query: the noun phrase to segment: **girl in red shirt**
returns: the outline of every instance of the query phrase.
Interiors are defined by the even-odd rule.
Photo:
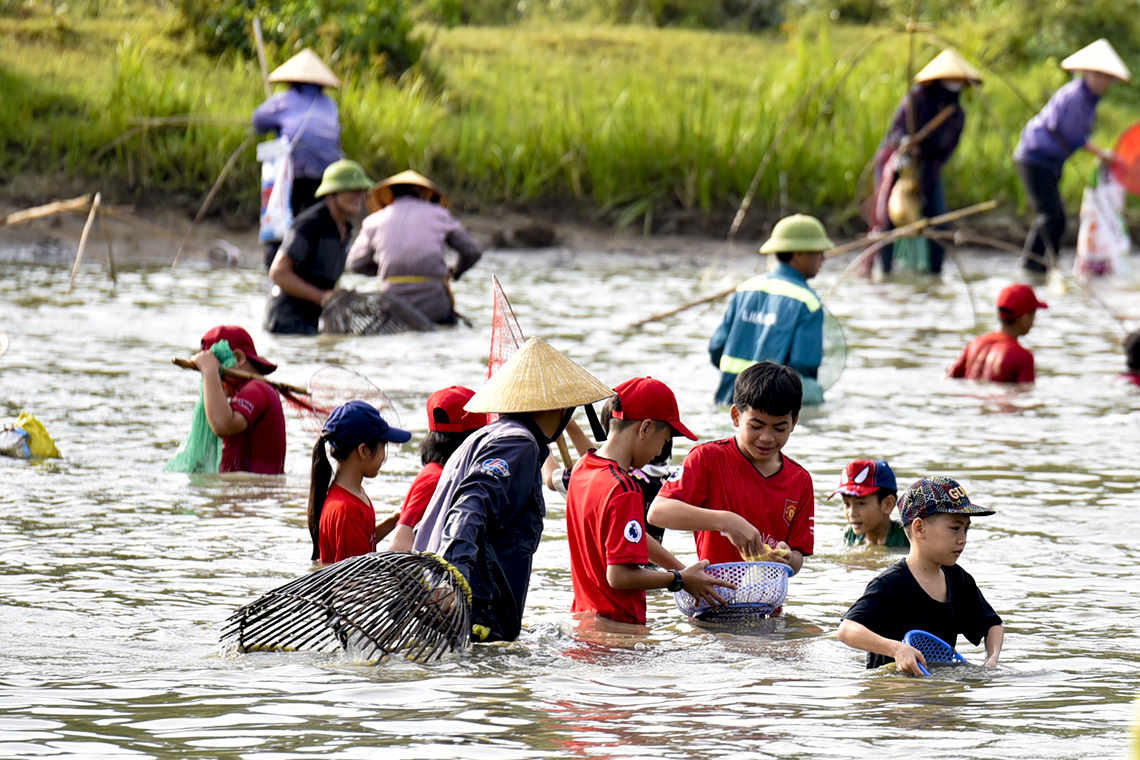
[[[376,550],[377,532],[374,509],[362,486],[363,479],[375,477],[386,458],[386,442],[405,443],[412,435],[407,431],[389,426],[374,406],[362,401],[354,400],[333,409],[313,450],[311,483],[308,510],[308,525],[313,544],[312,560],[328,564]],[[337,464],[335,478],[326,452],[326,444]]]

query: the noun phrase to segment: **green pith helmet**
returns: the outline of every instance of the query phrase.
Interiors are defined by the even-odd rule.
[[[815,217],[802,214],[797,214],[783,218],[774,226],[771,236],[759,249],[761,253],[829,251],[833,248],[834,244],[827,234],[821,222]]]
[[[332,193],[347,191],[365,191],[370,189],[373,183],[368,177],[362,166],[354,161],[342,159],[330,164],[325,170],[322,177],[322,181],[316,192],[314,197],[319,198]]]

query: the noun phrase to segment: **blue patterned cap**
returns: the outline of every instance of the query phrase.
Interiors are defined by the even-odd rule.
[[[963,487],[954,479],[942,476],[929,476],[914,482],[901,497],[898,503],[902,525],[908,525],[915,519],[937,513],[959,514],[970,516],[988,516],[996,513],[972,503]]]

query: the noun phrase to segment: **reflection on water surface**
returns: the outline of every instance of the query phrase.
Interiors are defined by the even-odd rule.
[[[816,553],[791,582],[785,616],[745,635],[698,629],[682,620],[666,594],[651,594],[648,635],[574,633],[563,505],[554,495],[532,582],[524,638],[428,667],[395,661],[375,668],[310,654],[218,655],[219,624],[234,608],[309,568],[304,518],[310,442],[292,419],[285,477],[185,476],[160,471],[185,431],[197,389],[194,378],[166,363],[172,354],[189,355],[205,329],[224,321],[251,327],[261,353],[281,364],[280,379],[301,383],[326,362],[357,369],[390,394],[406,427],[426,431],[422,406],[431,390],[455,383],[478,386],[486,370],[491,271],[499,275],[525,333],[540,335],[612,385],[638,373],[662,378],[677,391],[685,421],[704,439],[731,435],[728,414],[710,403],[717,376],[704,351],[721,303],[631,332],[627,324],[742,280],[758,262],[751,257],[493,252],[458,287],[459,307],[478,328],[420,336],[308,339],[260,334],[263,296],[258,272],[147,268],[122,271],[117,291],[95,267],[85,269],[69,297],[63,268],[0,264],[1,327],[13,341],[0,363],[0,420],[29,409],[48,425],[66,459],[31,463],[0,459],[0,535],[4,546],[0,614],[0,757],[336,756],[401,758],[542,757],[857,757],[1102,758],[1122,755],[1140,661],[1132,580],[1140,515],[1134,504],[1140,437],[1136,397],[1110,380],[1122,367],[1119,323],[1077,288],[1041,294],[1051,304],[1024,342],[1037,354],[1038,385],[1023,392],[945,381],[940,376],[970,335],[990,328],[991,303],[1012,272],[1008,259],[965,255],[974,302],[955,271],[939,283],[904,277],[890,284],[847,279],[824,301],[843,325],[850,351],[845,372],[822,408],[806,410],[785,451],[814,474],[817,494]],[[862,657],[833,637],[840,615],[873,575],[898,557],[882,550],[844,550],[842,506],[826,500],[847,460],[887,457],[903,482],[931,473],[952,474],[997,515],[976,521],[963,561],[1006,622],[1007,636],[1000,669],[965,668],[922,680],[861,669]],[[397,507],[419,466],[414,443],[404,446],[368,487],[379,509]],[[1134,313],[1135,283],[1096,282],[1097,297],[1118,314]],[[830,262],[814,285],[826,295],[845,261]],[[671,532],[666,546],[692,555],[691,538]],[[977,663],[982,652],[963,642],[962,652]]]

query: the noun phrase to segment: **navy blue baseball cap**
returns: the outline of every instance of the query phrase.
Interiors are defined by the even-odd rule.
[[[411,439],[411,432],[390,426],[383,418],[375,407],[361,400],[352,400],[334,409],[323,426],[323,431],[337,450],[344,451],[354,449],[361,444],[377,439],[395,443],[404,443]]]

